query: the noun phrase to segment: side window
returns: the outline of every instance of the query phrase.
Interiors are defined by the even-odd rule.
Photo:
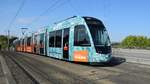
[[[36,34],[34,37],[34,45],[36,45],[36,40],[37,42],[36,38]]]
[[[22,41],[22,45],[24,45],[24,38]]]
[[[62,44],[61,40],[62,42],[62,30],[57,30],[55,36],[56,34],[55,39],[55,47],[61,47],[61,42]]]
[[[77,25],[76,27],[75,25],[74,34],[74,46],[90,46],[90,43],[89,36],[86,29],[84,25]]]
[[[68,42],[69,36],[69,28],[65,28],[64,30],[63,39],[63,45],[67,44],[65,45],[68,46],[69,42],[68,44],[69,40]]]
[[[49,35],[49,47],[54,47],[54,38],[55,32],[50,32]]]
[[[31,37],[27,38],[27,46],[30,46],[31,42],[30,44],[31,40]]]
[[[20,41],[18,41],[17,45],[20,46]]]
[[[44,34],[43,32],[40,36],[40,45],[43,46],[44,42]]]

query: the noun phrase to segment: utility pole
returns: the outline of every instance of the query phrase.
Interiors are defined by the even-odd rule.
[[[10,47],[10,39],[9,41],[10,35],[10,30],[8,30],[8,34],[7,38],[8,42],[8,52],[10,49],[9,50]]]

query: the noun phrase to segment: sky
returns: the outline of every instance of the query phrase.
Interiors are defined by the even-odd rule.
[[[141,35],[145,36],[150,37],[150,0],[0,0],[0,35],[2,34],[6,35],[8,30],[10,30],[10,34],[16,36],[21,36],[21,28],[27,28],[29,29],[25,31],[28,32],[34,32],[41,28],[41,27],[50,25],[56,22],[72,16],[90,16],[95,17],[103,21],[107,29],[111,39],[111,41],[115,42],[119,42],[123,40],[126,36],[131,35]],[[20,11],[18,12],[19,7]]]

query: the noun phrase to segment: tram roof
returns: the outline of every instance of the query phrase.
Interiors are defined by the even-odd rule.
[[[68,28],[73,25],[77,25],[84,24],[87,22],[84,20],[99,20],[93,17],[86,16],[80,17],[82,16],[72,16],[74,17],[70,17],[66,19],[56,22],[53,24],[47,25],[49,26],[42,27],[38,30],[35,32],[34,31],[34,35],[37,35],[43,33],[47,30],[48,32],[62,29],[67,28]],[[100,19],[99,21],[101,22]]]
[[[61,29],[68,28],[72,25],[83,24],[85,23],[84,18],[83,18],[79,16],[75,16],[68,18],[64,20],[56,22],[51,26],[48,27],[48,31],[60,30]]]

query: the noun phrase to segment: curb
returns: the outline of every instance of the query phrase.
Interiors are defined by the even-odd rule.
[[[150,65],[150,59],[146,59],[133,57],[124,57],[128,63],[129,62],[137,63]]]
[[[129,57],[125,56],[113,55],[115,57],[119,57],[127,59],[126,60],[126,62],[136,63],[143,64],[150,65],[150,59],[139,58],[135,57]]]
[[[150,56],[149,58],[150,54],[150,51],[149,53],[150,50],[144,50],[132,49],[117,49],[113,48],[112,56],[113,55],[115,57],[119,57],[127,59],[126,60],[126,62],[136,63],[150,65]]]

